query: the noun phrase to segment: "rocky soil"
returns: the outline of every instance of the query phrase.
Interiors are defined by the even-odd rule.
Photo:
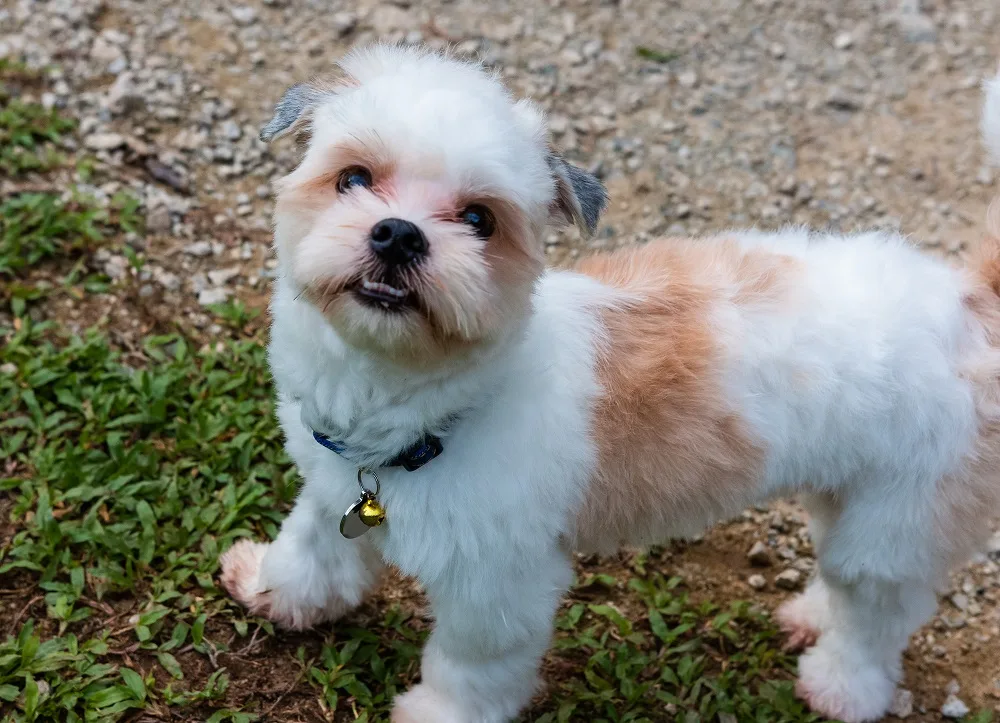
[[[107,250],[94,260],[109,277],[137,276],[138,294],[121,303],[104,296],[99,310],[66,299],[62,312],[69,325],[86,326],[97,313],[110,316],[125,336],[139,326],[132,313],[140,307],[198,329],[207,341],[223,331],[204,307],[234,298],[260,309],[273,271],[268,234],[272,182],[297,161],[291,144],[266,147],[255,137],[272,104],[288,84],[328,69],[348,46],[375,39],[453,46],[498,68],[515,92],[533,97],[548,110],[554,142],[569,158],[603,176],[614,200],[595,240],[585,244],[572,232],[553,233],[546,243],[553,264],[564,263],[587,250],[645,241],[660,234],[694,234],[750,225],[773,228],[792,223],[843,230],[872,227],[899,228],[921,246],[959,262],[981,233],[986,206],[998,190],[977,138],[978,86],[1000,58],[1000,7],[995,0],[624,0],[614,1],[436,0],[421,2],[266,0],[238,3],[197,0],[7,0],[0,9],[0,54],[47,70],[51,82],[38,99],[79,119],[82,146],[118,179],[89,190],[104,199],[127,187],[142,200],[148,231],[130,241],[142,268]],[[913,639],[897,712],[911,721],[961,717],[968,708],[1000,708],[1000,536],[988,551],[954,577],[935,620]],[[677,571],[716,599],[752,597],[772,607],[802,583],[814,565],[800,509],[784,504],[747,513],[676,555]],[[11,192],[12,182],[0,178],[0,192]]]

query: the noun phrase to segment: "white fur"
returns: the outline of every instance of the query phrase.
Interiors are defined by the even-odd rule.
[[[982,131],[987,149],[994,163],[1000,166],[1000,75],[984,82],[985,100],[982,118]]]
[[[396,723],[499,723],[515,717],[536,690],[538,664],[552,636],[553,614],[573,576],[566,541],[579,538],[574,522],[597,463],[590,408],[599,389],[594,365],[603,334],[600,312],[617,297],[595,281],[569,272],[549,271],[538,282],[526,317],[510,319],[508,333],[483,342],[464,355],[416,369],[349,345],[287,275],[276,282],[270,355],[288,449],[305,479],[300,499],[271,546],[236,548],[223,563],[232,592],[248,605],[271,606],[271,615],[296,627],[336,615],[357,604],[377,580],[384,559],[424,584],[437,622],[424,656],[421,684],[396,700]],[[938,483],[963,465],[976,436],[976,407],[961,365],[987,343],[963,305],[963,276],[919,254],[898,237],[872,234],[832,238],[794,229],[774,234],[749,232],[738,235],[746,246],[776,248],[797,258],[804,270],[791,305],[765,313],[719,300],[712,330],[727,350],[725,380],[728,397],[766,451],[766,465],[753,495],[733,502],[733,515],[747,502],[795,492],[808,493],[821,574],[781,616],[789,628],[816,631],[820,641],[802,657],[799,692],[821,711],[852,721],[874,720],[889,707],[907,638],[934,610],[933,586],[948,567],[930,530]],[[535,111],[514,103],[471,66],[384,49],[353,56],[348,65],[360,85],[316,112],[313,145],[298,173],[306,178],[343,132],[365,133],[379,117],[383,133],[407,136],[433,156],[434,173],[485,178],[534,219],[552,200]],[[387,522],[358,540],[345,540],[336,532],[340,515],[357,496],[357,468],[390,457],[429,429],[443,435],[444,453],[419,471],[379,470]],[[985,136],[1000,147],[1000,84],[992,81]],[[309,430],[320,430],[348,443],[346,459],[316,444]],[[278,248],[304,230],[294,215],[278,216]],[[635,531],[665,539],[693,522],[673,517],[668,526]],[[442,103],[456,104],[454,128],[440,118]],[[502,132],[489,119],[522,126]],[[443,421],[454,413],[460,420],[449,429]],[[478,114],[484,126],[466,134]],[[394,99],[413,112],[398,114]],[[251,569],[237,576],[238,562]]]

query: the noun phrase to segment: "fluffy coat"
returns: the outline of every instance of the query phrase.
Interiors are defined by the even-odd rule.
[[[573,270],[541,269],[544,224],[567,217],[588,228],[596,224],[593,180],[553,159],[540,114],[478,67],[419,50],[377,47],[347,57],[338,82],[287,97],[268,135],[306,128],[309,135],[304,161],[282,184],[276,216],[276,242],[283,275],[275,283],[270,357],[287,446],[305,481],[299,499],[273,543],[238,542],[222,559],[223,584],[253,611],[294,629],[336,618],[361,602],[388,563],[417,578],[427,591],[436,623],[424,653],[421,683],[395,700],[395,723],[499,723],[515,717],[536,691],[539,663],[551,639],[555,611],[572,578],[571,551],[606,551],[688,535],[766,499],[799,493],[809,509],[819,571],[806,590],[778,612],[791,644],[803,647],[797,692],[818,712],[850,722],[879,719],[890,705],[908,638],[936,609],[935,586],[983,540],[1000,496],[1000,238],[987,238],[981,256],[961,271],[923,255],[894,234],[822,235],[795,228],[778,233],[738,232],[700,240],[669,239],[585,259]],[[414,221],[427,233],[431,256],[405,279],[416,306],[397,312],[361,305],[352,294],[360,275],[382,273],[367,253],[367,228],[388,214]],[[354,541],[337,534],[338,519],[358,495],[357,469],[391,458],[427,431],[443,436],[444,454],[417,471],[378,470],[387,522]],[[493,205],[499,220],[497,233],[484,241],[455,224],[455,210],[472,199]],[[371,188],[338,193],[331,180],[347,163],[379,169]],[[1000,85],[989,82],[983,134],[1000,160]],[[349,450],[340,457],[314,442],[312,429],[343,439]]]

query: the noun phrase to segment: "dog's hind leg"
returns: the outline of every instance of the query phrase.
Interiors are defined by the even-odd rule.
[[[934,586],[943,571],[931,525],[934,485],[879,483],[860,484],[846,493],[843,508],[822,537],[818,547],[819,581],[826,596],[826,610],[817,644],[800,657],[797,691],[813,710],[848,723],[879,720],[889,707],[901,673],[901,657],[912,633],[931,617],[937,605]]]

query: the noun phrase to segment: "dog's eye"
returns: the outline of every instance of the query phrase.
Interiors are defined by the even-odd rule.
[[[483,239],[488,239],[495,232],[495,223],[494,218],[489,209],[481,205],[471,205],[461,212],[461,220],[473,228],[477,236]]]
[[[339,176],[337,184],[338,191],[342,193],[354,188],[367,188],[371,186],[372,182],[372,176],[369,170],[359,166],[345,169]]]

